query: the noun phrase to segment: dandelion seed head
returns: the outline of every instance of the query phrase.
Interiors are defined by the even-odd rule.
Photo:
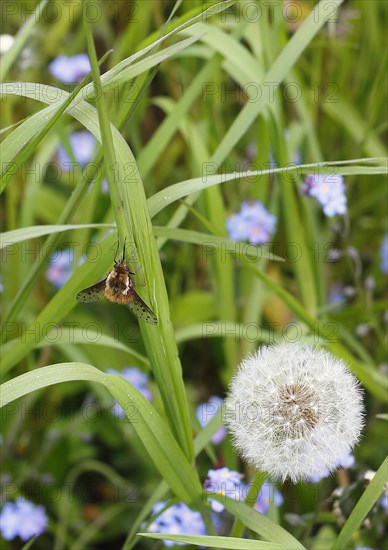
[[[229,395],[225,402],[226,422],[233,437],[235,447],[247,461],[279,480],[289,479],[295,482],[319,476],[324,471],[335,469],[343,458],[347,456],[359,439],[363,424],[362,392],[357,381],[343,362],[326,351],[296,344],[280,344],[273,346],[263,347],[254,355],[243,361],[232,382]]]

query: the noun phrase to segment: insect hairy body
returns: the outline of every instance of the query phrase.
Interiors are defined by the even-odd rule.
[[[110,301],[125,304],[132,302],[135,298],[133,290],[133,283],[129,275],[129,270],[123,259],[122,261],[116,264],[107,277],[105,285],[104,294]]]
[[[129,269],[125,261],[125,247],[122,258],[120,262],[115,261],[114,266],[105,279],[77,293],[76,299],[80,302],[90,303],[99,300],[103,294],[111,302],[121,304],[127,304],[135,315],[141,319],[151,324],[157,324],[158,320],[155,314],[134,290],[134,283],[130,276],[134,274]]]

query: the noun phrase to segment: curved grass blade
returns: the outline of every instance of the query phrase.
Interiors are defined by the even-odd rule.
[[[36,369],[6,382],[0,386],[0,408],[11,402],[32,392],[58,383],[77,380],[96,382],[104,385],[125,411],[133,429],[137,432],[155,465],[178,498],[186,502],[199,502],[201,498],[202,488],[196,473],[188,461],[169,429],[156,410],[138,390],[122,377],[103,373],[91,365],[74,362],[56,364]]]
[[[71,224],[67,225],[46,225],[25,227],[18,229],[2,233],[0,237],[0,250],[8,246],[31,239],[52,234],[79,229],[95,228],[99,229],[104,228],[114,228],[114,224]]]
[[[265,516],[254,510],[242,502],[238,502],[223,495],[212,493],[206,493],[207,498],[210,498],[222,503],[227,510],[239,519],[247,527],[262,537],[267,541],[280,544],[287,548],[291,548],[294,550],[307,550],[300,542],[284,529]]]
[[[388,480],[388,456],[382,463],[378,470],[353,509],[350,515],[343,526],[339,535],[332,547],[332,550],[343,550],[355,531],[360,527],[363,521],[381,495]]]
[[[237,550],[289,550],[290,546],[266,541],[260,541],[233,537],[213,536],[200,536],[178,535],[147,533],[138,533],[139,536],[161,540],[167,540],[180,543],[191,544],[197,546],[213,548],[221,548]]]

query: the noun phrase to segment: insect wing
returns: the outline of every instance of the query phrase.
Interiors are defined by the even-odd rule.
[[[131,309],[135,314],[138,317],[151,324],[157,324],[158,322],[156,315],[153,312],[144,302],[136,292],[131,288],[131,293],[133,294],[134,300],[128,303],[128,304]]]
[[[106,279],[98,283],[80,291],[76,297],[77,301],[84,302],[88,303],[98,301],[101,297],[105,288],[106,284]]]

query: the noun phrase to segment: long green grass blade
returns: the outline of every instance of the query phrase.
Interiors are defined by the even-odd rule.
[[[17,377],[3,384],[0,388],[0,408],[32,392],[58,383],[78,380],[96,382],[105,386],[125,411],[128,419],[139,436],[152,459],[164,478],[178,497],[187,502],[194,502],[200,500],[202,489],[195,472],[179,447],[167,426],[152,405],[145,399],[143,395],[124,379],[115,375],[108,375],[101,372],[93,366],[81,363],[62,363],[40,368]]]
[[[307,18],[293,35],[288,43],[281,51],[279,55],[268,71],[258,83],[263,89],[263,96],[256,102],[247,102],[226,133],[212,156],[211,161],[217,164],[222,163],[235,145],[253,123],[257,117],[270,102],[272,97],[272,93],[269,86],[264,86],[265,83],[270,83],[274,85],[273,92],[280,85],[301,54],[325,23],[329,17],[333,16],[333,8],[338,7],[342,4],[343,0],[321,0]]]
[[[349,516],[341,530],[339,535],[332,547],[332,550],[343,550],[355,531],[361,526],[362,522],[365,518],[381,495],[388,480],[388,456],[382,463],[371,481]]]
[[[77,229],[100,228],[112,228],[115,226],[111,224],[71,224],[67,225],[47,225],[26,227],[2,233],[0,240],[0,250],[6,247],[23,241],[48,235]]]
[[[266,542],[238,538],[234,537],[210,536],[169,535],[169,534],[142,533],[138,533],[139,536],[161,540],[168,540],[180,543],[191,544],[197,546],[213,548],[221,548],[239,550],[289,550],[289,546],[274,543],[265,541]]]
[[[210,257],[217,252],[221,252],[225,254],[229,252],[233,252],[238,256],[243,255],[252,259],[252,260],[269,259],[282,262],[284,259],[275,255],[271,252],[266,251],[264,247],[254,246],[244,242],[232,241],[226,238],[214,235],[191,230],[154,226],[154,234],[158,237],[163,237],[169,239],[204,246],[204,257]]]
[[[295,550],[305,550],[305,548],[300,542],[284,529],[266,517],[245,504],[234,500],[223,495],[216,494],[208,492],[207,497],[222,503],[225,508],[234,515],[241,520],[244,525],[262,537],[266,540],[284,545],[286,547]]]
[[[205,165],[205,174],[201,177],[183,181],[172,185],[150,197],[148,201],[151,217],[153,217],[167,206],[175,201],[194,193],[212,186],[242,178],[246,178],[263,175],[274,175],[283,173],[290,174],[294,173],[300,175],[311,173],[316,174],[334,174],[349,175],[372,174],[388,174],[387,159],[383,158],[367,158],[365,159],[355,159],[348,161],[343,161],[325,162],[290,166],[290,167],[252,171],[239,172],[214,175],[218,170],[218,166],[211,162]],[[364,163],[372,165],[371,167],[361,165]],[[356,167],[351,165],[356,163]],[[377,166],[373,166],[374,162]]]

